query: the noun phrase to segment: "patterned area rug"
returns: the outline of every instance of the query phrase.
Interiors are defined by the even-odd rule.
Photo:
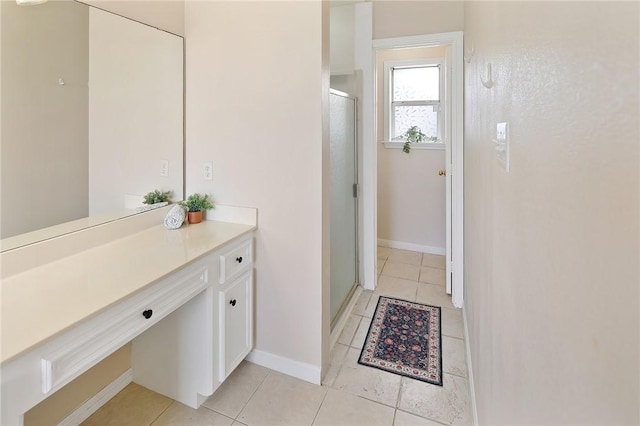
[[[361,353],[359,358],[358,363],[437,385],[442,386],[441,318],[441,308],[387,297],[380,297]]]

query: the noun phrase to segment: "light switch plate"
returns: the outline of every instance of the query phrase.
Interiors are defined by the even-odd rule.
[[[503,122],[501,123],[497,123],[496,132],[496,150],[497,154],[498,164],[502,167],[508,172],[510,171],[510,145],[508,129],[508,122]]]
[[[213,169],[212,162],[205,162],[204,165],[203,171],[204,179],[209,181],[213,180]]]
[[[164,159],[162,161],[161,159],[160,170],[160,176],[163,177],[167,177],[169,174],[169,161]]]

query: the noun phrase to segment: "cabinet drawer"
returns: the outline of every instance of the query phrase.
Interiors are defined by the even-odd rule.
[[[235,245],[223,250],[219,257],[220,259],[220,273],[219,280],[220,284],[224,284],[227,280],[231,279],[239,274],[252,264],[252,239],[250,238],[242,241]]]
[[[219,307],[219,340],[218,344],[220,361],[218,378],[220,382],[224,381],[228,376],[250,352],[253,346],[253,298],[252,269],[233,282],[220,290],[218,295]]]
[[[65,336],[56,347],[41,357],[42,385],[42,393],[49,393],[52,389],[62,386],[156,323],[164,317],[202,291],[207,287],[207,269],[205,265],[186,269],[174,277],[163,280],[129,300],[123,302],[84,324],[72,332],[73,337]]]

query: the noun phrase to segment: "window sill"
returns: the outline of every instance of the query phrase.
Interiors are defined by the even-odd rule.
[[[445,150],[445,143],[411,143],[411,150],[417,149],[418,150]],[[384,147],[387,149],[402,149],[404,145],[404,142],[388,141],[383,141]]]

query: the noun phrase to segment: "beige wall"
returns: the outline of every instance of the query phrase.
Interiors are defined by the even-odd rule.
[[[87,182],[87,124],[88,12],[85,7],[72,2],[45,4],[32,8],[22,7],[11,1],[1,1],[2,12],[2,117],[1,226],[0,238],[5,238],[87,216],[88,195]],[[62,87],[58,83],[60,77],[67,83]]]
[[[468,2],[465,6],[465,44],[474,43],[476,53],[465,72],[465,296],[475,388],[480,424],[639,424],[639,217],[639,6],[637,2]],[[511,170],[508,174],[496,164],[493,142],[497,122],[509,121],[511,144]],[[488,90],[479,83],[487,63],[492,63],[495,86]]]
[[[321,2],[186,2],[186,154],[187,193],[202,192],[212,194],[215,202],[234,205],[255,206],[259,212],[259,224],[256,239],[256,349],[320,368],[323,303],[322,239],[323,189],[323,149],[322,104],[323,94],[322,17]],[[204,181],[202,173],[204,161],[213,161],[213,181]]]
[[[412,244],[423,246],[423,251],[432,248],[445,249],[445,178],[438,176],[438,170],[445,168],[445,150],[426,150],[412,149],[409,155],[399,149],[386,149],[383,144],[385,123],[384,116],[384,61],[440,57],[445,58],[445,47],[431,47],[426,48],[390,50],[379,51],[376,57],[377,90],[378,188],[377,226],[379,239]]]
[[[184,36],[184,10],[185,0],[144,0],[140,1],[132,0],[82,0],[83,3],[89,4],[120,15],[158,28],[181,36]]]
[[[462,1],[436,1],[426,0],[422,1],[410,0],[373,0],[373,38],[378,39],[438,33],[463,30],[464,22],[464,10]]]

